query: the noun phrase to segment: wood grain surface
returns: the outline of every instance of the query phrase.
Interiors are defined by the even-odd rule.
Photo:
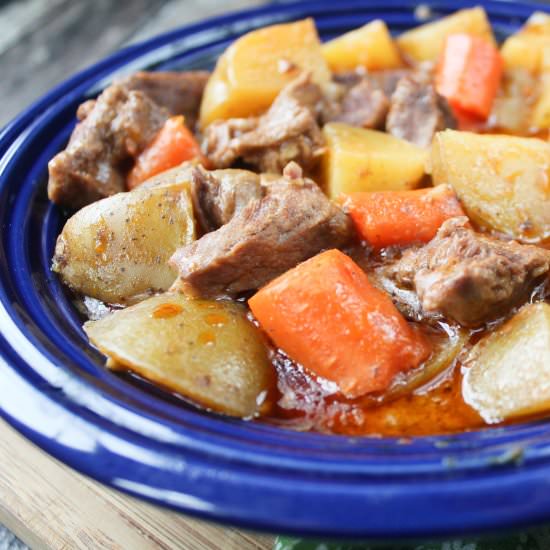
[[[22,110],[52,87],[80,70],[127,44],[142,40],[183,25],[232,10],[264,4],[265,0],[15,0],[8,2],[0,0],[0,128]]]
[[[64,466],[41,451],[18,434],[4,422],[0,420],[0,521],[33,549],[55,550],[70,549],[129,549],[133,550],[174,549],[197,550],[267,550],[272,548],[273,537],[218,526],[158,508],[102,486]]]

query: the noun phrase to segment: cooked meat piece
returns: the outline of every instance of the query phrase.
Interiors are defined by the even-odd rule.
[[[420,75],[406,76],[400,80],[391,98],[390,107],[386,122],[386,128],[389,133],[397,137],[411,142],[421,147],[426,147],[430,146],[435,133],[446,128],[455,128],[455,121],[445,99],[437,94],[433,85]]]
[[[334,82],[342,85],[349,89],[355,86],[365,79],[371,84],[373,88],[381,90],[387,97],[391,97],[397,86],[399,80],[408,75],[412,74],[412,69],[388,69],[369,72],[365,70],[359,69],[355,71],[346,72],[335,74],[333,77]]]
[[[128,90],[143,92],[151,99],[164,108],[172,115],[184,114],[187,127],[194,128],[197,120],[201,101],[204,89],[210,75],[208,71],[190,71],[186,72],[138,72],[116,82]]]
[[[370,72],[366,76],[367,80],[374,86],[382,90],[388,98],[391,98],[397,87],[399,81],[405,77],[413,74],[413,69],[388,69],[386,70],[382,70]]]
[[[117,84],[106,89],[92,105],[87,102],[79,114],[83,119],[76,127],[65,150],[56,155],[49,163],[48,196],[56,204],[76,209],[94,201],[121,191],[125,190],[125,176],[131,162],[153,138],[169,116],[168,112],[139,91],[128,91]]]
[[[257,289],[279,275],[322,250],[343,245],[349,239],[351,231],[350,221],[340,208],[333,204],[313,181],[301,177],[301,171],[295,164],[289,166],[282,177],[263,185],[263,197],[253,199],[226,224],[217,230],[206,234],[193,243],[176,251],[169,262],[179,270],[179,276],[171,290],[186,291],[190,290],[201,295],[210,296],[227,295]]]
[[[378,128],[383,127],[389,106],[389,102],[384,92],[370,83],[368,79],[363,79],[357,84],[349,89],[344,95],[338,106],[331,109],[334,111],[330,119],[336,121],[345,123],[354,126],[366,128]]]
[[[263,172],[281,173],[284,167],[291,161],[295,161],[306,170],[310,170],[317,163],[324,143],[321,131],[317,122],[317,112],[323,99],[320,87],[312,82],[308,74],[304,73],[284,88],[264,115],[245,119],[232,119],[225,121],[217,121],[206,127],[203,145],[203,149],[214,167],[225,168],[231,166],[238,158]]]
[[[548,273],[550,266],[550,251],[534,246],[522,245],[514,241],[508,242],[474,232],[469,226],[466,217],[448,219],[442,226],[434,239],[424,247],[407,251],[396,263],[385,269],[385,273],[394,280],[398,288],[416,290],[424,314],[440,315],[456,321],[462,325],[475,327],[498,318],[526,301],[534,288]]]
[[[84,102],[78,106],[76,116],[79,121],[83,121],[92,111],[96,103],[96,99],[91,99]]]
[[[228,169],[209,172],[199,166],[193,169],[191,191],[195,215],[203,231],[207,232],[215,230],[227,223],[251,201],[255,199],[261,199],[263,192],[259,176],[252,172],[244,170]]]

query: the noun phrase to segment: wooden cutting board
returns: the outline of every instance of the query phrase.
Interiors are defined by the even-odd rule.
[[[0,521],[34,550],[101,549],[146,550],[150,549],[219,550],[272,550],[273,537],[218,526],[158,508],[102,486],[66,467],[40,450],[0,420]]]

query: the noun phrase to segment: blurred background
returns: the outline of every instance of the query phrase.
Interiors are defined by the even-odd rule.
[[[99,60],[106,55],[129,44],[146,39],[159,33],[196,21],[228,11],[263,4],[265,0],[0,0],[0,129],[23,109],[49,89],[75,72]]]

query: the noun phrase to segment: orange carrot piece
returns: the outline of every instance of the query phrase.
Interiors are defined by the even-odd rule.
[[[319,254],[285,273],[257,292],[248,302],[252,312],[273,342],[293,359],[314,373],[335,382],[346,396],[352,398],[368,393],[382,391],[388,388],[397,373],[416,367],[430,355],[430,345],[420,332],[413,329],[397,310],[388,295],[372,286],[366,275],[353,260],[338,250],[334,249]]]
[[[183,115],[169,118],[153,140],[138,157],[135,164],[128,177],[127,182],[128,189],[132,189],[151,177],[159,173],[174,167],[187,160],[198,158],[203,160],[199,145],[191,132],[185,125]]]
[[[443,222],[452,217],[463,216],[464,213],[454,192],[450,186],[442,185],[432,188],[404,191],[358,192],[344,195],[339,199],[344,209],[350,216],[361,239],[366,241],[376,250],[392,245],[406,245],[418,242],[427,242],[432,239]]]
[[[441,57],[438,64],[436,76],[436,87],[439,94],[445,97],[451,106],[470,114],[485,119],[489,116],[494,99],[498,90],[502,73],[502,59],[498,50],[492,43],[481,37],[460,33],[449,35],[446,39]]]

